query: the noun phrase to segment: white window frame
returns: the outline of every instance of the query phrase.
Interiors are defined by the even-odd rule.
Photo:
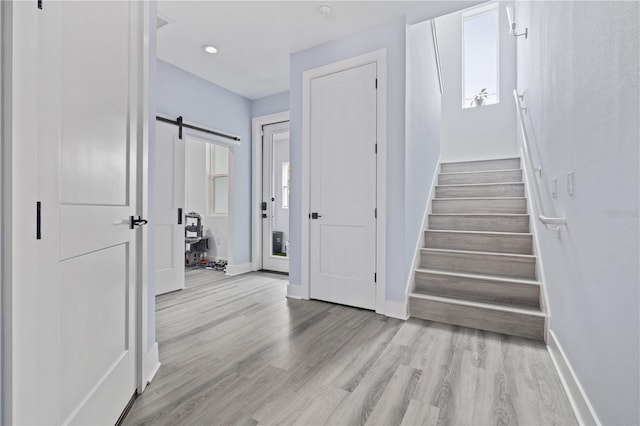
[[[229,205],[227,205],[227,212],[217,212],[215,204],[215,179],[227,177],[227,199],[230,188],[229,170],[230,154],[230,149],[223,145],[218,145],[210,143],[206,143],[207,167],[207,189],[206,193],[207,203],[207,216],[212,217],[227,217],[229,214]],[[227,173],[216,173],[215,166],[215,147],[217,146],[227,150]]]
[[[496,103],[483,106],[499,105],[501,100],[500,88],[501,84],[500,70],[501,66],[501,61],[500,38],[501,33],[500,24],[500,10],[498,2],[491,2],[491,3],[470,9],[462,13],[461,22],[461,38],[462,42],[461,57],[461,62],[462,66],[461,73],[462,77],[460,82],[462,95],[461,98],[462,109],[472,109],[477,107],[467,105],[465,101],[465,39],[464,35],[465,25],[465,20],[495,12],[497,13],[497,35],[496,39],[497,57],[496,80],[497,80],[496,91]]]

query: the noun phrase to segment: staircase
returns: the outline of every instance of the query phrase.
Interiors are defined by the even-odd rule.
[[[409,298],[410,315],[414,317],[544,341],[545,316],[540,305],[540,284],[536,279],[536,257],[533,253],[533,236],[530,231],[522,172],[519,157],[493,160],[442,163],[428,222],[428,229],[424,231],[424,247],[420,252],[420,266],[415,272],[415,287]]]

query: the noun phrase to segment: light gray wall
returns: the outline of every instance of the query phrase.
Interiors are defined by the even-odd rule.
[[[430,20],[425,22],[409,26],[407,30],[407,70],[406,93],[406,134],[405,167],[405,245],[404,266],[407,278],[411,273],[417,241],[423,237],[421,228],[433,178],[437,169],[440,152],[440,130],[441,100]]]
[[[387,48],[387,82],[388,86],[387,111],[387,252],[386,272],[387,300],[405,302],[404,262],[404,203],[405,119],[406,21],[404,17],[367,31],[292,54],[290,60],[290,69],[291,85],[290,90],[291,136],[290,146],[292,183],[290,209],[291,254],[290,259],[290,285],[301,285],[301,211],[301,183],[300,179],[302,167],[301,151],[302,129],[302,75],[303,71],[339,61],[383,48]]]
[[[534,138],[543,169],[544,205],[567,217],[568,225],[558,240],[536,223],[551,311],[551,327],[602,423],[624,425],[639,424],[639,364],[639,204],[639,53],[639,2],[531,2],[519,4],[518,27],[529,27],[529,40],[520,39],[518,46],[518,88],[525,96],[530,137]],[[567,171],[575,171],[575,196],[567,195],[566,176]],[[549,185],[554,176],[558,178],[558,199],[549,199]]]
[[[253,100],[251,103],[251,117],[257,117],[272,114],[289,110],[289,92],[284,92]]]
[[[233,175],[232,186],[233,198],[232,212],[234,224],[233,237],[233,262],[237,265],[250,263],[251,253],[251,127],[251,101],[212,83],[200,78],[164,61],[157,60],[157,111],[172,116],[182,115],[185,120],[237,135],[241,138],[241,145],[231,147],[233,162]]]
[[[441,153],[442,161],[457,161],[517,156],[516,133],[516,114],[512,93],[516,86],[516,40],[508,32],[508,23],[506,15],[505,2],[500,2],[498,27],[500,31],[500,104],[462,109],[462,11],[452,13],[436,19],[442,65],[444,92],[442,99],[442,115],[441,134],[442,140]]]

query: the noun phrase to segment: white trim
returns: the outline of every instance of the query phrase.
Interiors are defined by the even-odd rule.
[[[287,287],[287,296],[288,298],[297,299],[304,299],[302,296],[302,289],[300,285],[294,285],[288,284]]]
[[[9,2],[0,2],[0,9],[0,332],[1,336],[0,341],[0,424],[10,424],[6,421],[11,416],[5,416],[5,403],[9,401],[5,397],[5,389],[9,389],[5,365],[7,354],[5,354],[5,346],[8,342],[5,327],[9,321],[5,316],[7,311],[5,307],[5,287],[7,267],[5,256],[5,247],[9,247],[9,240],[5,231],[10,224],[5,215],[8,199],[4,185],[6,178],[4,174],[7,166],[8,160],[6,151],[8,147],[10,122],[9,111],[11,104],[9,98],[4,96],[5,91],[4,87],[10,77],[8,51],[10,51],[10,35],[11,27],[8,17],[5,22],[6,14],[3,10],[10,7]],[[7,37],[4,36],[7,30]]]
[[[226,268],[226,275],[229,276],[234,276],[244,274],[252,271],[252,264],[250,263],[247,263],[243,264],[238,264],[236,265],[228,264]]]
[[[424,244],[424,232],[428,227],[428,217],[431,210],[431,203],[437,181],[440,171],[440,166],[441,162],[439,157],[432,180],[426,204],[424,208],[423,218],[419,234],[415,246],[411,270],[405,286],[405,304],[408,304],[409,293],[413,292],[415,288],[415,271],[420,267],[420,250]]]
[[[376,263],[377,267],[376,304],[376,312],[382,314],[386,311],[385,303],[386,299],[386,220],[387,136],[387,72],[386,49],[380,49],[375,51],[312,69],[303,72],[302,113],[301,200],[301,209],[300,214],[302,227],[301,242],[301,297],[308,300],[310,296],[310,268],[309,264],[310,248],[310,233],[308,216],[310,209],[310,124],[311,80],[320,77],[372,63],[377,63],[377,78],[378,82],[377,99],[377,142],[378,146],[377,165],[377,205],[378,219],[376,223]]]
[[[406,320],[409,318],[408,309],[408,302],[402,303],[400,302],[386,301],[385,306],[385,310],[384,314],[388,317],[397,318],[397,319]]]
[[[290,120],[290,114],[288,110],[282,112],[260,116],[252,118],[252,202],[251,206],[252,210],[252,234],[251,232],[252,247],[251,266],[254,271],[262,269],[262,223],[260,203],[261,203],[262,185],[262,126]]]
[[[550,354],[555,367],[559,375],[577,420],[580,425],[602,425],[582,386],[553,331],[550,330],[547,348]]]
[[[139,142],[137,148],[137,199],[136,206],[138,214],[147,219],[150,217],[149,190],[149,126],[156,123],[150,123],[150,60],[149,41],[151,24],[150,20],[155,14],[151,12],[149,4],[145,1],[139,8],[138,30],[140,31],[138,42],[138,100],[138,126],[137,133]],[[150,355],[143,350],[147,345],[150,327],[155,328],[155,324],[149,324],[148,320],[149,298],[149,226],[144,226],[137,234],[136,248],[137,252],[136,315],[136,389],[140,394],[146,386],[145,372],[150,366],[146,363]],[[156,349],[157,356],[157,345],[154,341]]]
[[[143,392],[147,385],[151,383],[160,368],[161,364],[159,357],[158,343],[156,341],[146,353],[144,364],[145,368],[143,375],[144,383],[142,388]]]

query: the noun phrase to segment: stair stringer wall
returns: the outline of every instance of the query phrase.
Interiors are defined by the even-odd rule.
[[[523,178],[527,207],[529,214],[529,221],[530,231],[533,236],[533,254],[537,257],[536,268],[536,277],[540,284],[540,307],[542,312],[546,315],[544,331],[544,339],[546,344],[548,340],[551,322],[551,313],[546,288],[546,282],[542,257],[540,247],[539,240],[534,221],[538,220],[539,212],[536,211],[532,193],[530,179],[535,179],[536,177],[531,175],[528,167],[526,166],[525,153],[521,151]]]
[[[425,206],[422,223],[416,241],[413,257],[411,270],[410,270],[405,287],[405,304],[409,306],[409,294],[415,290],[415,274],[420,265],[420,249],[423,248],[425,239],[424,237],[425,233],[423,232],[429,227],[428,219],[431,212],[432,200],[435,195],[435,190],[440,172],[441,166],[441,157],[439,157],[435,168]]]

